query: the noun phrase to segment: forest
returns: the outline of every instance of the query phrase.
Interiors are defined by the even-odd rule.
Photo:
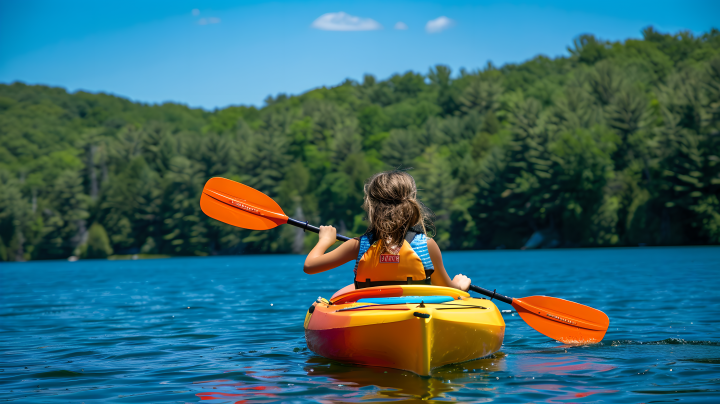
[[[541,55],[521,63],[456,71],[439,64],[423,74],[411,71],[380,80],[371,75],[294,96],[269,96],[262,107],[235,106],[209,111],[172,103],[145,104],[110,95],[19,83],[0,84],[0,261],[19,261],[40,259],[95,258],[123,255],[204,255],[308,252],[318,236],[287,226],[261,232],[238,229],[209,218],[200,211],[199,200],[204,183],[213,176],[227,177],[253,187],[275,198],[289,216],[316,224],[331,224],[348,237],[363,234],[367,226],[361,207],[364,181],[375,172],[398,168],[408,170],[419,186],[419,199],[434,212],[434,237],[441,248],[450,250],[516,248],[700,245],[720,243],[720,31],[663,33],[649,27],[642,31],[642,39],[609,42],[588,34],[575,37],[565,56],[551,58]]]

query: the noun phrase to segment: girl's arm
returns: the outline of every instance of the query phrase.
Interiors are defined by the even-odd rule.
[[[430,257],[434,267],[434,271],[431,277],[432,285],[451,287],[465,291],[468,291],[471,281],[467,276],[460,274],[457,275],[451,280],[444,267],[440,250],[436,243],[433,239],[427,239],[427,244]]]
[[[359,250],[359,241],[356,239],[352,239],[345,242],[337,248],[325,255],[326,250],[336,242],[336,229],[331,226],[320,226],[319,241],[307,256],[304,266],[304,272],[308,274],[315,274],[329,270],[344,264],[356,258]]]

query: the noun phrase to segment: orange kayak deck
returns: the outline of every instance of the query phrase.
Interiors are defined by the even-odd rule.
[[[330,359],[356,364],[408,370],[420,375],[429,375],[432,369],[449,364],[462,362],[490,355],[501,348],[505,329],[504,320],[494,303],[486,299],[471,298],[467,293],[456,289],[435,286],[409,285],[368,288],[350,292],[334,298],[330,304],[318,303],[312,312],[308,311],[305,321],[305,335],[309,349],[317,354]],[[427,296],[429,301],[448,300],[442,303],[424,303],[423,296]],[[448,295],[452,300],[431,298]],[[387,300],[386,304],[379,298],[396,298]],[[369,298],[372,303],[362,301]],[[401,297],[408,297],[405,302]]]

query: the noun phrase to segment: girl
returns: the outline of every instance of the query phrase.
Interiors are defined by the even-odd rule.
[[[336,292],[333,297],[364,287],[407,284],[428,284],[451,287],[467,291],[472,280],[462,274],[456,275],[451,281],[443,265],[440,249],[433,239],[426,237],[425,225],[429,220],[427,211],[416,198],[417,190],[414,178],[405,172],[396,170],[376,174],[365,183],[363,208],[367,213],[369,224],[367,232],[359,238],[351,239],[326,255],[325,251],[336,242],[336,229],[332,226],[321,226],[318,243],[307,256],[303,271],[308,274],[321,273],[355,259],[355,282]]]

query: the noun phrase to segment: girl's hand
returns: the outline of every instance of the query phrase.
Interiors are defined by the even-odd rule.
[[[336,239],[337,233],[336,229],[332,226],[320,226],[319,229],[320,229],[319,234],[319,239],[318,244],[322,243],[328,245],[328,247],[335,243]]]
[[[453,279],[453,283],[454,283],[456,288],[461,290],[467,292],[469,288],[471,283],[471,279],[464,275],[460,274],[457,274]]]

